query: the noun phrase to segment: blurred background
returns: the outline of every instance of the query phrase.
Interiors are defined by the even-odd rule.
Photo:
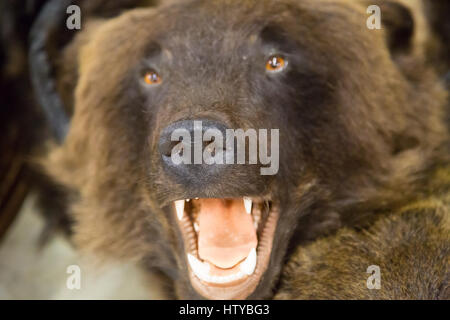
[[[56,192],[33,164],[33,160],[43,152],[46,143],[54,138],[43,111],[37,103],[30,79],[28,58],[30,43],[29,39],[31,27],[48,0],[0,0],[0,186],[0,299],[159,299],[163,297],[159,287],[158,277],[143,275],[135,266],[118,263],[114,265],[102,266],[95,265],[88,257],[80,257],[70,243],[70,222],[66,217],[59,214],[58,205],[51,202]],[[90,12],[97,12],[103,16],[114,15],[143,1],[127,0],[118,1],[72,1]],[[69,290],[66,285],[69,275],[66,268],[71,265],[79,265],[81,270],[81,290]],[[60,37],[56,36],[54,41],[59,43]],[[61,31],[61,39],[67,36]]]

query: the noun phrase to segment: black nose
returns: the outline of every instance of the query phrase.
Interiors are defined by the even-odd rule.
[[[223,175],[226,168],[226,163],[233,151],[227,152],[226,147],[226,135],[227,125],[216,121],[198,119],[200,120],[185,120],[176,122],[163,129],[159,141],[159,149],[163,163],[164,168],[171,174],[179,178],[181,183],[189,185],[201,183],[213,182],[214,178],[219,178]]]

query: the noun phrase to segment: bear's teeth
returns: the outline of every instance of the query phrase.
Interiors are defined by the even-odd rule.
[[[210,267],[208,263],[203,263],[197,259],[197,258],[192,255],[188,253],[187,256],[189,264],[191,268],[195,275],[201,279],[203,279],[209,277],[209,273]]]
[[[175,204],[176,211],[178,219],[181,220],[183,219],[184,211],[185,200],[178,200],[174,202]]]
[[[254,270],[255,270],[257,259],[257,255],[256,250],[254,247],[250,252],[246,259],[240,264],[240,269],[244,274],[249,275],[253,274]]]
[[[245,197],[243,198],[244,204],[245,209],[247,213],[247,214],[251,214],[252,206],[252,200],[249,198]]]
[[[192,225],[194,225],[194,228],[197,233],[199,232],[199,226],[197,222],[196,222]]]
[[[247,258],[246,261],[249,260],[248,265],[243,269],[247,269],[245,273],[242,268],[237,272],[233,274],[225,276],[214,276],[210,275],[210,265],[206,262],[202,262],[192,255],[191,254],[187,254],[188,261],[193,273],[201,280],[209,283],[224,284],[238,280],[243,278],[248,275],[254,272],[252,271],[249,273],[252,261],[256,261],[256,252],[251,251],[249,255],[250,259]]]

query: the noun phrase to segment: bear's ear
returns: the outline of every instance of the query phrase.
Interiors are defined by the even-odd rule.
[[[68,41],[66,35],[64,24],[64,20],[67,8],[71,2],[67,0],[62,0],[58,2],[54,1],[49,1],[42,9],[32,27],[30,34],[30,42],[29,57],[30,75],[35,96],[39,105],[42,107],[43,111],[53,135],[58,142],[62,142],[68,129],[69,119],[61,99],[56,88],[56,82],[54,78],[55,61],[58,50]]]
[[[364,0],[363,3],[368,6],[372,5],[376,5],[380,7],[382,28],[385,29],[387,45],[393,55],[400,53],[408,53],[412,47],[415,25],[415,23],[411,9],[397,1],[385,0]]]
[[[78,77],[78,53],[81,47],[87,42],[98,26],[110,18],[114,18],[127,9],[143,6],[150,6],[155,5],[154,0],[124,0],[110,1],[100,0],[78,1],[81,17],[81,29],[69,30],[67,24],[70,10],[73,0],[49,0],[43,7],[37,18],[34,22],[30,34],[29,59],[30,75],[35,97],[40,105],[47,120],[48,126],[57,142],[62,143],[68,130],[73,104],[73,94]]]
[[[62,143],[68,130],[70,119],[73,107],[73,95],[78,78],[78,51],[88,40],[93,32],[103,19],[89,16],[89,11],[80,9],[82,21],[81,29],[69,29],[66,23],[68,9],[71,4],[72,0],[52,0],[45,5],[34,22],[30,34],[29,62],[31,79],[35,97],[42,109],[47,121],[48,128],[57,142]]]

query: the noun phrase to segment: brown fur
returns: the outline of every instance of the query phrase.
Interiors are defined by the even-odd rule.
[[[186,267],[174,221],[169,216],[167,207],[171,194],[182,196],[183,188],[170,180],[158,166],[156,159],[150,158],[150,175],[146,170],[146,155],[154,154],[157,135],[167,124],[190,113],[213,114],[227,113],[232,121],[242,126],[257,123],[265,127],[291,128],[296,134],[284,140],[280,157],[286,156],[277,177],[256,185],[267,188],[287,206],[278,226],[273,257],[265,283],[253,297],[270,298],[278,276],[282,274],[280,298],[367,298],[441,297],[442,288],[428,292],[421,286],[403,290],[407,278],[388,286],[390,275],[382,279],[387,292],[370,293],[363,289],[349,291],[361,283],[367,263],[379,264],[395,278],[400,269],[389,265],[389,258],[377,253],[379,248],[402,242],[396,231],[405,228],[414,234],[415,243],[404,249],[397,247],[399,260],[403,265],[410,250],[419,250],[424,266],[437,254],[448,255],[448,239],[441,235],[449,227],[435,221],[447,221],[448,205],[433,205],[430,214],[399,209],[419,199],[430,169],[437,164],[448,162],[448,132],[444,122],[447,94],[431,67],[426,65],[424,57],[408,52],[390,52],[387,43],[389,30],[371,31],[365,28],[366,8],[356,1],[320,0],[319,1],[281,1],[279,16],[273,15],[275,22],[289,25],[290,34],[312,51],[309,68],[328,78],[319,101],[327,101],[320,113],[312,108],[311,122],[319,124],[307,130],[304,123],[293,121],[311,116],[298,114],[298,109],[264,111],[248,104],[234,110],[239,100],[209,86],[194,88],[184,82],[163,106],[155,106],[147,115],[125,107],[138,101],[134,91],[126,89],[127,76],[133,66],[145,53],[147,41],[167,30],[177,29],[177,22],[195,15],[196,11],[189,8],[165,7],[160,12],[155,9],[138,9],[86,28],[68,51],[68,65],[75,65],[78,74],[71,127],[65,143],[51,152],[45,162],[46,171],[60,184],[71,190],[70,214],[75,218],[74,240],[81,249],[106,257],[134,259],[148,267],[162,270],[177,280],[177,292],[179,297],[197,297],[189,286],[185,271]],[[192,1],[193,5],[200,4],[204,14],[220,17],[238,29],[245,21],[258,21],[273,12],[257,1]],[[202,72],[211,82],[233,87],[226,74],[205,68]],[[213,38],[207,38],[202,49],[213,56],[222,50],[233,49],[233,43],[215,49]],[[173,46],[186,46],[186,57],[197,49],[182,36],[173,36],[170,41]],[[213,28],[201,30],[209,21],[200,19],[189,36],[196,42],[195,35]],[[248,181],[229,181],[238,190],[253,187]],[[434,242],[433,251],[422,252],[421,239]],[[245,99],[249,89],[243,85],[233,92]],[[282,259],[297,251],[285,271],[281,263]],[[319,237],[334,233],[344,227],[337,235],[303,246]],[[330,269],[315,270],[325,262],[342,277],[334,276]],[[406,265],[404,276],[415,275],[418,269]],[[392,212],[388,217],[373,224],[381,212]],[[443,271],[438,265],[436,282],[440,282]],[[308,275],[312,272],[317,281],[308,282]],[[185,109],[185,105],[199,105],[198,109]],[[208,92],[208,97],[199,97],[196,92]],[[198,101],[209,101],[202,110]],[[355,228],[368,228],[366,232],[358,233]],[[337,293],[344,285],[349,287],[341,294]],[[295,9],[302,16],[291,17]],[[233,42],[240,37],[231,32]],[[208,104],[215,99],[223,104]],[[269,7],[275,2],[263,1]],[[230,67],[231,73],[240,71]]]
[[[359,230],[343,228],[335,235],[321,239],[303,247],[298,247],[289,260],[281,278],[281,283],[275,299],[450,299],[450,188],[450,170],[441,168],[436,174],[434,183],[430,188],[431,194],[394,212],[388,212],[367,229]],[[370,274],[366,273],[367,268],[372,265],[380,266],[381,282],[381,289],[368,289],[366,283]]]

